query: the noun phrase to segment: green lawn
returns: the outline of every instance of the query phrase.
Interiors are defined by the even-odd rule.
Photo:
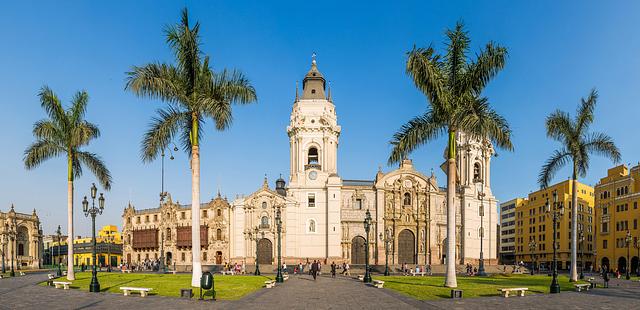
[[[145,287],[153,289],[150,295],[154,295],[180,297],[180,289],[185,288],[191,288],[191,274],[148,274],[132,273],[128,274],[118,273],[98,273],[98,278],[102,292],[106,292],[122,294],[122,291],[118,288],[122,286],[137,287]],[[264,281],[273,277],[259,276],[223,276],[215,275],[214,280],[217,299],[232,300],[239,299],[250,293],[261,289],[264,285]],[[77,272],[76,279],[70,287],[73,289],[79,289],[88,291],[91,280],[91,272]],[[193,288],[194,297],[197,298],[199,293],[199,288]],[[46,286],[46,282],[41,284]]]
[[[552,278],[545,275],[528,276],[530,275],[494,275],[487,277],[475,277],[459,276],[457,279],[459,289],[463,290],[463,298],[487,296],[499,296],[498,288],[508,288],[525,287],[529,289],[527,293],[548,293]],[[380,276],[374,278],[385,282],[384,287],[397,291],[405,295],[421,300],[428,300],[442,298],[449,298],[451,288],[444,287],[444,277],[440,276],[426,277],[396,276],[390,276],[388,277]],[[564,276],[559,276],[559,282],[562,290],[574,290],[573,283],[568,282],[568,277]]]

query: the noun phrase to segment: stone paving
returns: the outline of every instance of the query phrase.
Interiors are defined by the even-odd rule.
[[[125,297],[119,294],[103,293],[92,293],[76,290],[64,290],[39,286],[35,284],[46,279],[46,274],[33,274],[26,276],[0,280],[0,309],[134,309],[212,309],[262,309],[267,308],[290,309],[472,309],[622,309],[640,309],[640,283],[613,279],[609,289],[598,289],[587,292],[563,292],[559,294],[543,294],[504,298],[498,296],[452,300],[419,301],[387,289],[378,289],[364,285],[356,280],[339,277],[334,279],[324,276],[315,281],[309,276],[291,276],[288,282],[271,289],[263,289],[237,301],[225,301],[205,302],[168,297],[150,296],[143,298],[136,295]]]

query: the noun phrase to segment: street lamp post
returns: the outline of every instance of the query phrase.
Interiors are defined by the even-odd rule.
[[[552,272],[553,277],[552,282],[550,286],[550,293],[560,293],[560,286],[558,282],[557,259],[557,224],[560,219],[560,217],[564,215],[564,209],[563,202],[558,202],[557,190],[553,190],[553,207],[549,204],[549,200],[547,197],[546,206],[546,211],[547,215],[551,216],[553,220],[553,261],[552,266],[553,274]]]
[[[84,214],[87,217],[91,216],[92,222],[92,243],[93,247],[92,252],[93,265],[92,272],[92,277],[90,285],[90,292],[96,292],[96,293],[100,291],[100,285],[98,281],[97,274],[97,265],[96,258],[97,254],[96,252],[97,246],[95,232],[95,219],[97,214],[102,214],[104,207],[105,199],[102,192],[100,193],[99,202],[99,207],[95,207],[95,201],[97,189],[94,183],[91,188],[92,205],[90,209],[89,205],[86,195],[82,202]]]
[[[480,219],[481,223],[480,234],[480,251],[479,264],[478,269],[477,276],[485,276],[487,275],[485,271],[484,264],[483,252],[484,226],[483,228],[484,209],[483,200],[486,194],[483,192],[484,184],[483,180],[476,180],[476,185],[478,198],[481,202],[480,207]]]
[[[626,279],[629,280],[630,280],[630,263],[629,259],[630,253],[630,246],[632,239],[633,241],[631,234],[629,230],[627,230],[626,238],[625,239],[627,247],[627,257],[625,269],[626,269]]]
[[[534,250],[535,251],[537,245],[534,239],[529,242],[529,248],[531,253],[532,263],[532,267],[530,271],[530,274],[533,276],[536,268],[537,263],[536,265]]]
[[[635,237],[634,240],[634,246],[637,250],[637,257],[639,258],[638,263],[636,266],[636,274],[639,278],[640,276],[640,242],[639,237]]]
[[[259,227],[255,227],[253,230],[249,229],[245,231],[245,235],[247,239],[251,241],[255,241],[256,245],[255,256],[255,260],[256,268],[254,274],[255,275],[259,275],[261,274],[259,269],[258,256],[258,244],[260,240],[259,234],[261,233],[262,238],[264,238],[265,233],[259,231]]]
[[[58,260],[57,264],[58,266],[56,274],[58,278],[62,276],[61,265],[60,253],[61,239],[61,226],[59,225],[56,232],[58,238],[57,255],[57,260]]]
[[[364,227],[366,236],[365,243],[365,273],[363,281],[365,283],[370,283],[373,281],[372,280],[369,269],[369,234],[372,223],[371,215],[369,209],[367,209],[366,214],[366,216],[364,222]]]
[[[385,245],[385,267],[384,276],[389,276],[390,274],[388,262],[388,258],[390,250],[391,243],[393,242],[393,237],[391,231],[387,231],[386,237],[382,232],[379,236],[381,241],[383,241]]]
[[[12,249],[10,254],[11,256],[11,264],[10,275],[11,277],[15,277],[14,264],[14,257],[16,253],[15,248],[15,244],[16,238],[15,233],[16,235],[16,230],[15,226],[9,227],[11,226],[7,225],[9,237],[9,242],[10,240]],[[14,226],[15,224],[15,218],[14,220]]]
[[[6,272],[5,265],[5,260],[6,242],[6,237],[5,233],[3,233],[0,240],[2,247],[2,273],[4,273]]]
[[[584,269],[585,265],[584,260],[584,234],[581,230],[579,233],[578,240],[580,244],[580,251],[581,265],[579,278],[582,279],[584,279]]]
[[[281,215],[281,211],[279,207],[276,211],[275,221],[276,221],[278,237],[278,265],[277,269],[276,282],[281,283],[285,282],[284,281],[282,273],[281,252],[281,232],[282,226]]]

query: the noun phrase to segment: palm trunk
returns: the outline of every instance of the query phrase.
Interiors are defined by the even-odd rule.
[[[72,157],[71,151],[68,156],[68,222],[68,230],[67,245],[68,249],[67,254],[67,280],[75,280],[74,267],[74,257],[73,244],[74,228],[73,223],[74,219],[73,210],[73,197],[74,191],[73,186],[74,178],[73,174]]]
[[[453,288],[457,287],[456,270],[456,212],[454,203],[456,180],[456,164],[455,160],[456,138],[455,131],[449,131],[448,149],[447,168],[447,235],[446,268],[445,286]]]
[[[200,231],[200,158],[198,142],[198,126],[197,117],[193,117],[192,136],[192,157],[191,161],[192,177],[192,205],[191,209],[192,215],[192,280],[191,285],[195,287],[200,287],[200,279],[202,275]]]
[[[578,203],[577,186],[578,188],[577,173],[577,167],[575,162],[573,166],[572,185],[572,197],[571,220],[571,258],[570,277],[570,281],[573,282],[577,281],[578,276],[577,271],[577,242],[578,244],[577,236],[578,222],[577,224]]]

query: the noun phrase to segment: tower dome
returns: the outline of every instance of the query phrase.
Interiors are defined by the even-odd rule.
[[[286,196],[286,191],[285,187],[286,183],[282,177],[280,174],[280,176],[276,181],[276,192],[282,196]]]
[[[325,89],[326,81],[323,76],[321,72],[318,70],[314,53],[311,66],[303,81],[303,90],[302,99],[326,99],[325,94]]]

